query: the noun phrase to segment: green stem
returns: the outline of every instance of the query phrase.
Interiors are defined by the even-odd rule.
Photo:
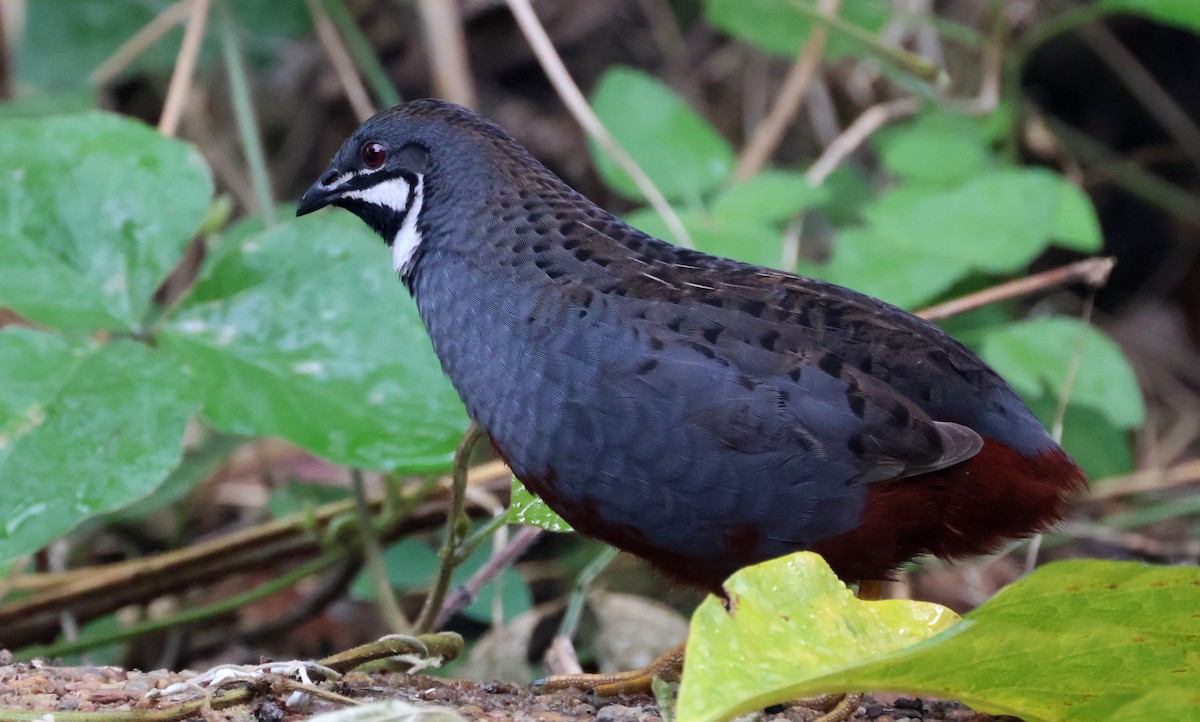
[[[396,87],[379,61],[370,43],[341,0],[324,0],[325,10],[340,33],[349,53],[378,98],[386,108],[402,103],[402,99]]]
[[[558,635],[572,638],[576,632],[581,618],[586,599],[587,590],[599,575],[615,559],[619,552],[615,547],[606,546],[578,575],[573,585],[572,591],[565,614],[559,628]]]
[[[826,15],[810,4],[801,0],[786,0],[787,4],[813,21],[821,24],[854,40],[876,54],[886,59],[907,73],[921,80],[941,86],[946,79],[943,69],[933,65],[918,55],[885,43],[872,33],[836,15]]]
[[[456,562],[461,563],[472,556],[482,543],[491,537],[496,530],[510,521],[506,512],[491,518],[475,531],[459,542],[456,552]]]
[[[49,645],[36,650],[36,657],[58,657],[77,653],[98,647],[120,642],[149,633],[159,631],[178,625],[198,622],[229,613],[252,602],[265,598],[286,588],[341,561],[356,551],[351,547],[345,546],[327,552],[320,557],[294,568],[286,574],[245,592],[208,605],[195,608],[167,618],[153,620],[130,626],[112,633],[98,635],[75,641]],[[25,660],[33,657],[24,650],[17,656]]]
[[[1052,117],[1046,117],[1047,122],[1052,132],[1081,160],[1090,171],[1106,173],[1114,183],[1151,205],[1192,224],[1200,224],[1200,199],[1188,191],[1144,169],[1135,162],[1120,160],[1116,153],[1099,141],[1067,124]]]
[[[383,558],[383,551],[366,494],[362,471],[354,467],[351,471],[352,484],[359,530],[365,555],[368,572],[375,588],[377,605],[388,627],[395,633],[409,633],[412,629],[411,624],[402,611],[389,579],[387,567]]]
[[[454,460],[450,503],[447,516],[445,536],[439,555],[439,568],[437,578],[427,598],[415,628],[419,634],[431,631],[449,588],[452,574],[459,561],[458,555],[460,519],[464,512],[467,474],[471,453],[476,444],[483,436],[483,431],[473,422],[460,441]]]
[[[226,2],[219,4],[219,21],[218,26],[234,111],[241,143],[251,175],[252,184],[260,205],[260,211],[266,226],[273,226],[277,221],[276,210],[260,134],[249,89],[248,75],[245,66],[239,33],[231,11]]]

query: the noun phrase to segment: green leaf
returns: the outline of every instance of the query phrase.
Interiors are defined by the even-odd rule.
[[[1097,252],[1102,249],[1103,237],[1098,217],[1091,199],[1081,188],[1067,182],[1060,187],[1062,192],[1058,216],[1050,234],[1057,245],[1083,252]]]
[[[713,217],[719,222],[734,227],[745,224],[760,223],[775,223],[785,221],[810,207],[821,204],[828,199],[829,193],[825,188],[812,186],[803,173],[783,171],[766,171],[732,187],[715,198],[711,208]]]
[[[1103,332],[1090,326],[1085,329],[1076,319],[1054,316],[1023,321],[988,330],[980,347],[981,356],[1027,399],[1037,399],[1048,389],[1056,399],[1061,394],[1072,360],[1083,340],[1082,354],[1070,395],[1070,404],[1093,409],[1118,428],[1127,429],[1140,425],[1144,417],[1144,404],[1136,377],[1120,348]]]
[[[1080,212],[1078,191],[1063,178],[1046,169],[999,169],[983,175],[951,191],[932,192],[912,187],[896,189],[886,194],[866,210],[870,226],[888,243],[952,263],[966,263],[972,268],[993,273],[1006,273],[1022,269],[1050,245],[1056,233],[1066,232],[1071,246],[1079,247],[1081,222],[1064,220]]]
[[[553,532],[569,532],[574,530],[558,514],[551,509],[538,497],[526,489],[524,485],[514,476],[512,482],[510,501],[507,513],[509,523],[537,527]]]
[[[1169,720],[1181,722],[1200,721],[1200,657],[1195,650],[1200,634],[1200,571],[1193,567],[1156,567],[1139,563],[1081,560],[1050,564],[1001,591],[996,597],[966,616],[964,623],[915,647],[801,686],[805,694],[836,689],[874,689],[957,698],[977,709],[995,714],[1012,714],[1031,722],[1092,722],[1098,720]]]
[[[180,461],[184,426],[198,404],[188,391],[189,381],[184,370],[138,343],[118,341],[101,346],[73,343],[55,335],[11,326],[0,333],[0,461],[0,561],[36,551],[90,516],[117,509],[151,493]]]
[[[1031,722],[1089,722],[1097,720],[1200,720],[1200,657],[1194,651],[1200,632],[1200,571],[1192,567],[1157,567],[1129,562],[1075,561],[1047,565],[1005,589],[957,625],[910,647],[865,626],[878,621],[862,614],[878,603],[851,604],[831,573],[813,574],[814,564],[796,555],[736,573],[730,583],[763,567],[771,570],[753,581],[739,580],[751,593],[739,593],[729,613],[711,596],[695,614],[679,705],[679,722],[720,720],[776,702],[830,692],[879,690],[960,699],[977,709],[995,714],[1013,714]],[[846,665],[840,648],[825,646],[844,636],[843,645],[856,645],[860,634],[882,648],[893,646],[861,664]],[[936,630],[917,624],[908,643]],[[802,568],[804,579],[783,568],[789,560]]]
[[[208,437],[198,447],[185,453],[181,462],[152,494],[108,514],[103,519],[104,523],[121,524],[134,524],[145,521],[150,515],[186,500],[196,488],[220,469],[228,460],[230,455],[246,442],[242,438],[216,434],[208,430]]]
[[[894,175],[907,179],[954,186],[975,177],[994,163],[993,154],[985,139],[983,129],[971,119],[961,115],[935,111],[929,111],[904,126],[882,130],[875,138],[883,165]]]
[[[1084,470],[1089,479],[1096,480],[1126,473],[1132,470],[1134,461],[1129,431],[1116,426],[1100,412],[1090,407],[1077,404],[1069,404],[1064,415],[1062,446]],[[1030,408],[1046,428],[1052,428],[1058,406],[1058,399],[1049,395],[1027,400]]]
[[[724,585],[728,602],[709,596],[693,615],[686,653],[687,659],[678,699],[677,720],[687,722],[723,720],[806,695],[805,682],[883,654],[908,647],[957,623],[957,615],[940,605],[904,600],[859,602],[818,555],[804,552],[755,565],[735,573]]]
[[[719,219],[703,213],[686,211],[679,214],[680,220],[692,238],[697,249],[710,254],[770,267],[780,268],[782,257],[782,230],[759,223]],[[659,215],[650,209],[642,209],[629,215],[625,220],[640,230],[658,238],[670,238],[669,231]]]
[[[17,64],[19,77],[25,83],[51,92],[88,87],[90,74],[140,29],[173,4],[172,0],[33,0],[27,3],[28,11],[24,41],[18,45]],[[248,53],[254,60],[277,59],[286,43],[311,32],[311,17],[304,3],[272,0],[239,0],[229,5],[239,24]],[[153,73],[165,77],[174,65],[183,33],[176,27],[140,53],[122,72],[120,78],[141,73]],[[201,67],[215,54],[203,44],[200,59]]]
[[[0,239],[0,306],[7,306],[38,323],[63,330],[128,329],[136,327],[148,311],[155,290],[180,259],[185,248],[204,217],[213,190],[209,173],[197,151],[184,143],[163,137],[148,126],[110,114],[90,113],[80,115],[0,122]]]
[[[798,11],[784,0],[707,0],[705,6],[707,19],[715,26],[735,37],[745,40],[768,52],[792,58],[797,54],[807,41],[814,24],[812,17]],[[843,3],[839,13],[842,18],[872,33],[879,31],[889,17],[889,8],[886,0],[854,0],[854,2]],[[866,54],[859,43],[836,31],[830,31],[825,54],[834,59],[852,55],[861,56]],[[794,0],[814,6],[813,0]]]
[[[941,258],[918,247],[913,248],[908,238],[891,234],[879,234],[874,227],[848,229],[838,234],[830,259],[825,265],[801,264],[801,272],[806,275],[855,289],[901,307],[913,309],[941,294],[970,273],[970,263],[950,256]]]
[[[1173,25],[1200,33],[1200,7],[1195,0],[1101,0],[1100,7],[1108,11],[1125,12],[1146,17],[1161,23]]]
[[[593,93],[592,102],[596,113],[624,149],[631,155],[668,200],[697,204],[703,196],[724,182],[731,170],[734,158],[730,144],[672,90],[653,77],[641,71],[619,66],[608,69],[600,79]],[[609,186],[626,197],[641,201],[643,197],[627,174],[593,143],[590,147],[599,172]]]
[[[287,222],[245,239],[213,265],[162,330],[159,344],[192,367],[205,398],[205,413],[218,428],[236,434],[281,436],[337,463],[384,470],[426,471],[446,469],[468,421],[458,397],[445,378],[413,304],[390,268],[385,246],[363,224],[348,214],[332,212]]]

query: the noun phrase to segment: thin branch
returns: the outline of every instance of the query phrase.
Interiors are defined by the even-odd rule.
[[[266,225],[273,226],[277,221],[276,210],[267,165],[249,88],[248,76],[244,63],[238,30],[227,2],[222,2],[219,13],[219,28],[234,112],[243,149],[250,171],[261,214]]]
[[[773,106],[767,116],[757,127],[738,160],[733,176],[735,182],[744,181],[757,174],[775,151],[800,108],[804,97],[820,66],[827,40],[828,29],[822,25],[814,27],[807,40],[786,75]],[[836,15],[842,0],[819,0],[818,12],[825,16]]]
[[[1088,259],[997,285],[990,288],[917,311],[916,315],[929,320],[941,320],[980,307],[1059,286],[1081,282],[1097,289],[1105,284],[1115,264],[1115,258],[1106,257]]]
[[[362,471],[354,467],[351,471],[352,486],[359,531],[367,565],[368,572],[373,583],[376,595],[376,603],[389,629],[395,633],[408,633],[412,631],[412,625],[401,609],[389,579],[388,572],[383,556],[383,549],[374,525],[375,521],[367,496]]]
[[[576,121],[631,178],[639,190],[664,221],[677,243],[686,247],[694,247],[693,242],[673,208],[647,175],[609,132],[592,109],[581,91],[570,75],[528,0],[506,0],[510,10],[556,91]]]
[[[311,618],[317,616],[323,610],[342,596],[363,566],[363,558],[356,556],[348,558],[324,580],[320,584],[316,590],[298,603],[291,605],[283,615],[274,618],[262,625],[240,635],[240,642],[251,645],[261,641],[273,638],[282,633],[288,633]],[[222,639],[220,645],[228,645],[228,640]]]
[[[466,499],[467,471],[471,454],[475,446],[483,437],[485,433],[473,422],[462,438],[455,455],[444,539],[439,552],[439,567],[436,579],[415,625],[415,629],[421,634],[432,630],[449,588],[451,576],[458,563],[459,530]]]
[[[901,117],[915,113],[920,107],[920,101],[913,97],[905,97],[873,105],[862,113],[829,145],[818,159],[810,168],[806,175],[811,185],[820,185],[837,167],[847,157],[852,153],[873,133],[889,121]]]
[[[13,89],[13,62],[14,54],[9,42],[9,36],[15,37],[15,32],[10,35],[9,26],[16,26],[10,14],[16,14],[18,10],[10,10],[4,2],[0,1],[0,101],[9,99],[12,95]]]
[[[1092,486],[1084,499],[1088,501],[1100,501],[1122,496],[1150,492],[1156,492],[1200,482],[1200,459],[1191,459],[1169,467],[1141,470],[1124,475],[1101,480]]]
[[[1086,163],[1089,171],[1098,174],[1151,205],[1193,225],[1200,225],[1200,199],[1187,190],[1144,169],[1138,163],[1121,160],[1113,150],[1089,135],[1055,118],[1047,116],[1045,120],[1051,130],[1082,162]]]
[[[17,648],[33,642],[57,628],[59,611],[70,607],[82,623],[129,604],[145,603],[154,598],[243,571],[276,568],[288,560],[312,557],[323,552],[319,536],[336,536],[353,530],[333,523],[353,512],[352,500],[324,505],[311,512],[297,513],[176,550],[107,565],[98,565],[57,574],[37,574],[17,577],[12,587],[27,594],[0,605],[0,646]],[[448,501],[444,498],[422,503],[389,531],[388,540],[444,526]],[[484,464],[468,473],[469,484],[483,484],[498,491],[509,489],[511,473],[505,468],[498,473],[492,464]]]
[[[402,103],[401,97],[395,85],[377,57],[373,48],[354,18],[341,0],[324,0],[324,8],[337,28],[358,68],[371,86],[383,107],[390,107]]]
[[[193,0],[180,0],[162,11],[126,41],[104,61],[89,74],[88,79],[91,83],[101,87],[109,84],[138,57],[162,38],[176,25],[182,23],[193,6]]]
[[[358,120],[362,122],[374,115],[375,109],[358,74],[353,60],[321,0],[306,0],[309,10],[314,22],[314,27],[322,45],[333,66],[336,75]]]
[[[1103,283],[1090,285],[1089,290],[1080,319],[1081,329],[1076,344],[1062,387],[1051,429],[1051,434],[1055,441],[1061,445],[1062,441],[1063,426],[1071,392],[1075,383],[1083,356],[1096,298],[1096,292]]]
[[[332,550],[252,589],[212,603],[165,617],[149,620],[114,631],[86,637],[76,641],[59,643],[39,650],[39,655],[50,657],[59,657],[134,638],[149,633],[163,630],[182,624],[199,622],[229,613],[257,600],[263,599],[291,586],[303,579],[325,569],[355,553],[351,547],[345,546]]]
[[[417,5],[423,28],[423,34],[430,62],[435,92],[440,96],[455,103],[469,107],[476,107],[476,92],[469,65],[467,47],[457,0],[418,0]]]
[[[1158,539],[1134,532],[1123,531],[1100,525],[1074,522],[1065,522],[1059,525],[1058,532],[1075,538],[1118,547],[1130,552],[1144,556],[1193,561],[1200,558],[1200,539]]]
[[[190,15],[169,84],[163,109],[158,126],[159,133],[172,138],[176,135],[184,106],[189,94],[198,57],[207,22],[211,0],[192,0]]]
[[[1179,146],[1191,159],[1194,165],[1200,166],[1200,129],[1190,116],[1171,96],[1128,48],[1102,23],[1093,23],[1081,27],[1079,31],[1084,40],[1125,86],[1128,90],[1175,140]]]
[[[456,614],[470,605],[486,585],[494,579],[505,569],[509,567],[542,536],[543,529],[536,527],[522,527],[500,551],[489,558],[469,579],[447,596],[433,625],[433,629],[440,629]]]

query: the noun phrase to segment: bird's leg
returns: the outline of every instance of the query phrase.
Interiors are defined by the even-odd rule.
[[[569,688],[588,689],[598,696],[605,697],[627,694],[651,694],[651,686],[655,676],[670,682],[677,682],[681,677],[684,659],[685,644],[681,643],[658,657],[641,669],[609,674],[584,674],[556,675],[537,682],[544,690],[551,691]]]

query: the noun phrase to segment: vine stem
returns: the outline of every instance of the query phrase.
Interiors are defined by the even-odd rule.
[[[458,563],[459,526],[466,499],[467,471],[471,452],[484,434],[477,424],[472,423],[462,438],[456,452],[453,467],[450,501],[447,513],[445,536],[439,552],[439,567],[437,577],[415,625],[416,633],[425,633],[433,629],[439,611],[448,592],[452,574]]]

